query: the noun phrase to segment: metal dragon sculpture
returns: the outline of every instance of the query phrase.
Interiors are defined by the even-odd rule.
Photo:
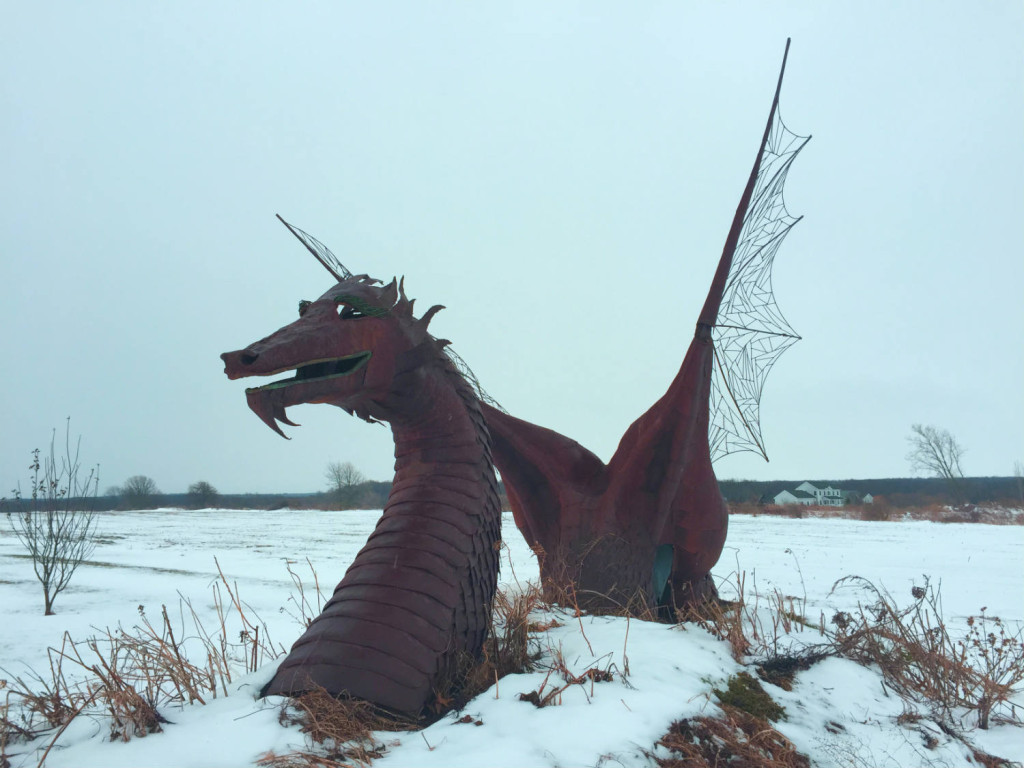
[[[476,393],[446,351],[447,341],[435,339],[426,330],[432,316],[443,307],[433,306],[417,320],[401,283],[380,284],[364,275],[352,276],[320,242],[284,222],[339,281],[316,301],[299,303],[299,319],[243,349],[222,354],[229,379],[292,373],[288,377],[245,391],[250,408],[273,430],[283,435],[278,422],[289,424],[285,408],[300,403],[328,403],[366,420],[390,423],[395,442],[396,474],[381,519],[320,614],[297,641],[261,694],[296,695],[316,687],[368,700],[402,713],[417,714],[428,704],[439,682],[451,676],[464,654],[478,656],[489,625],[491,603],[497,579],[500,507],[487,430]]]
[[[712,459],[740,450],[754,450],[765,455],[757,419],[760,397],[767,372],[781,353],[799,338],[779,312],[771,291],[771,266],[781,242],[796,221],[785,209],[783,187],[790,165],[808,139],[788,132],[778,115],[778,102],[786,61],[785,55],[763,139],[738,207],[689,349],[666,394],[628,428],[608,465],[571,438],[514,417],[485,403],[483,407],[491,433],[494,459],[501,474],[518,527],[539,558],[543,585],[550,599],[568,597],[593,612],[677,606],[715,594],[709,572],[720,556],[727,534],[728,511],[712,467]]]
[[[294,695],[318,686],[407,713],[421,713],[439,682],[452,672],[463,654],[478,655],[484,639],[497,576],[500,517],[493,461],[500,469],[518,527],[539,556],[544,587],[555,600],[569,594],[578,605],[595,611],[676,605],[715,593],[709,574],[725,543],[728,512],[712,468],[712,459],[739,450],[764,450],[757,422],[763,380],[776,357],[798,338],[778,311],[771,293],[771,265],[781,241],[796,221],[786,211],[781,191],[791,163],[808,139],[788,132],[777,115],[785,56],[765,132],[686,357],[665,395],[629,427],[608,465],[571,439],[506,414],[483,391],[461,359],[426,330],[439,305],[415,319],[402,283],[383,285],[365,275],[353,276],[321,242],[280,219],[338,281],[315,302],[300,302],[298,320],[243,349],[221,355],[229,379],[294,372],[290,376],[246,391],[249,407],[279,435],[289,405],[327,402],[368,421],[389,422],[395,439],[396,475],[383,515],[322,612],[295,644],[261,694]]]

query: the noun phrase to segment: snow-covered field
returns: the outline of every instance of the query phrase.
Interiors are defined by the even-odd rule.
[[[308,557],[328,594],[370,532],[380,512],[158,510],[100,514],[102,543],[55,604],[56,616],[42,617],[42,592],[6,521],[0,525],[0,679],[49,668],[46,648],[60,645],[65,631],[76,641],[140,622],[140,607],[155,624],[163,604],[178,627],[182,596],[188,598],[208,630],[217,627],[211,587],[219,579],[214,557],[249,609],[263,620],[273,642],[288,647],[301,631],[288,559],[311,591]],[[654,765],[647,754],[674,719],[717,711],[711,690],[741,669],[725,644],[695,626],[674,627],[618,618],[569,616],[538,637],[548,659],[558,650],[577,675],[589,666],[612,671],[614,680],[566,689],[559,705],[539,709],[516,696],[541,687],[547,670],[506,677],[457,715],[448,716],[421,732],[381,734],[387,750],[376,766],[515,766]],[[928,576],[939,585],[947,624],[957,631],[983,607],[1015,628],[1024,618],[1024,526],[1009,526],[775,518],[734,516],[726,550],[715,571],[726,598],[738,572],[744,573],[748,603],[758,594],[763,605],[775,590],[806,601],[805,615],[812,621],[855,607],[864,594],[846,589],[829,594],[835,580],[856,574],[888,589],[900,604],[911,603],[910,589]],[[799,674],[792,691],[764,685],[788,714],[776,727],[817,765],[884,766],[969,765],[969,751],[927,720],[897,724],[906,704],[886,687],[877,671],[832,657]],[[125,743],[109,741],[109,728],[98,714],[78,718],[60,737],[45,761],[48,766],[246,766],[271,749],[279,754],[305,746],[299,730],[279,725],[277,702],[256,700],[253,694],[274,668],[271,664],[247,676],[235,677],[229,697],[160,713],[169,721],[162,732]],[[984,751],[1024,762],[1024,729],[1001,724],[979,732],[970,716],[962,722],[968,738]],[[501,580],[512,588],[537,577],[536,562],[507,515]],[[36,765],[53,735],[7,748],[13,766]],[[792,636],[796,643],[819,643],[818,632],[808,629]],[[481,726],[456,722],[465,713],[482,722]]]

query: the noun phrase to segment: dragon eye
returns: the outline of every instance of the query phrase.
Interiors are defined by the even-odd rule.
[[[365,317],[364,313],[355,307],[342,304],[338,304],[337,307],[338,316],[344,320]]]
[[[342,319],[351,319],[367,317],[373,317],[377,318],[382,317],[388,314],[388,310],[377,307],[360,297],[349,294],[339,294],[334,297],[337,308],[338,316]]]
[[[298,311],[301,318],[305,314],[312,302],[305,300],[300,300],[298,307]]]

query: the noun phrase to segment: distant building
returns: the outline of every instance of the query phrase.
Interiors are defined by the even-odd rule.
[[[794,491],[783,490],[773,498],[774,504],[781,505],[798,504],[810,506],[817,504],[816,497],[812,494],[798,489]]]
[[[809,506],[828,506],[841,507],[849,504],[872,503],[874,497],[870,494],[862,495],[856,492],[832,488],[830,485],[820,489],[809,482],[804,482],[792,491],[784,490],[772,497],[776,505],[786,505],[797,504]]]

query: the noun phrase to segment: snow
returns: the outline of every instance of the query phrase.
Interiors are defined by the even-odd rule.
[[[219,626],[212,595],[220,567],[252,616],[259,616],[275,645],[288,647],[302,630],[296,591],[285,561],[303,580],[306,597],[316,606],[308,557],[327,595],[374,526],[380,512],[164,510],[101,513],[101,545],[54,605],[58,615],[43,618],[41,590],[9,527],[0,528],[0,599],[5,608],[0,630],[0,679],[48,669],[47,647],[59,647],[65,631],[77,641],[141,623],[140,609],[156,625],[164,605],[175,627],[188,628],[186,597],[208,630]],[[537,634],[545,664],[560,653],[575,676],[590,668],[610,671],[612,680],[567,687],[558,704],[539,709],[517,695],[565,684],[546,669],[505,677],[466,706],[420,732],[380,733],[387,750],[376,766],[651,766],[655,743],[678,718],[717,713],[713,690],[742,669],[726,644],[695,625],[670,626],[612,617],[577,617],[557,610],[536,618],[562,624]],[[910,589],[928,577],[940,587],[948,626],[964,628],[963,619],[984,607],[1014,627],[1024,620],[1024,527],[733,516],[725,553],[714,571],[727,598],[743,573],[746,599],[764,614],[775,590],[792,600],[812,622],[855,607],[865,594],[849,587],[830,593],[836,579],[857,574],[890,591],[899,604],[910,604]],[[909,706],[884,685],[879,672],[845,659],[828,658],[799,673],[791,691],[763,684],[788,715],[776,727],[817,765],[925,766],[969,764],[970,751],[926,718],[901,724],[896,720]],[[275,668],[272,661],[253,673],[234,676],[228,695],[197,705],[160,710],[168,722],[159,734],[112,743],[103,713],[84,714],[61,735],[45,761],[48,766],[249,766],[270,749],[279,754],[305,747],[301,732],[278,724],[278,702],[255,699],[255,693]],[[507,514],[501,579],[505,588],[518,589],[538,576],[536,562]],[[1022,730],[1003,724],[980,732],[967,717],[962,724],[971,743],[1003,758],[1024,761]],[[32,743],[8,746],[12,767],[37,764],[53,733]],[[780,643],[811,644],[822,641],[816,630],[797,626]],[[237,635],[240,625],[230,616],[227,633]],[[483,725],[457,722],[466,713]]]

